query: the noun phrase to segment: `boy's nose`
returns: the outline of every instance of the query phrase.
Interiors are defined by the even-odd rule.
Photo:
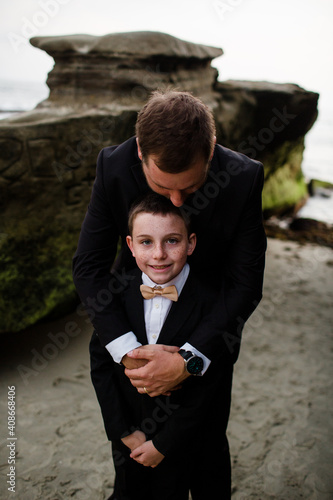
[[[164,248],[162,244],[156,244],[154,248],[153,258],[154,257],[156,259],[161,259],[165,256],[165,252]]]

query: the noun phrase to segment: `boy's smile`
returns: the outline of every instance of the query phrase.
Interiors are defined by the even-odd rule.
[[[180,273],[186,262],[187,256],[192,254],[196,243],[196,238],[195,234],[188,235],[185,224],[181,217],[174,214],[166,214],[168,215],[145,213],[138,213],[134,219],[132,236],[127,236],[127,242],[132,253],[140,270],[147,274],[151,280],[158,284],[164,284],[169,282]]]

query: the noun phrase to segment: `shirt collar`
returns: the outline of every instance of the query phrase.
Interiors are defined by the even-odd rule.
[[[190,267],[188,263],[186,263],[179,274],[170,281],[166,283],[162,284],[157,284],[150,279],[143,271],[142,274],[142,280],[143,284],[144,284],[151,287],[160,286],[164,288],[168,286],[175,285],[177,289],[177,290],[179,296],[183,288],[188,277],[190,271]]]

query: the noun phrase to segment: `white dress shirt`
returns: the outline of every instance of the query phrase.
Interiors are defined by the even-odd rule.
[[[168,298],[157,295],[151,299],[144,299],[144,313],[147,338],[149,344],[156,344],[163,325],[172,305],[172,301]],[[132,350],[142,345],[137,340],[135,334],[131,331],[123,335],[106,345],[106,348],[113,358],[115,362],[120,363],[123,356]],[[142,273],[142,280],[143,284],[151,287],[160,286],[164,288],[168,286],[175,285],[179,296],[181,293],[189,274],[190,270],[189,264],[186,263],[181,272],[169,282],[161,285],[155,283],[144,273]],[[204,362],[204,367],[201,374],[204,374],[210,364],[210,360],[196,349],[190,344],[187,341],[181,348],[194,353],[202,358]]]

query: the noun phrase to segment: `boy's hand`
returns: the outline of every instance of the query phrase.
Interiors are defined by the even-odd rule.
[[[145,466],[148,466],[153,468],[157,466],[164,459],[164,455],[157,450],[153,444],[152,440],[148,440],[142,445],[137,448],[131,453],[130,457],[137,461],[139,463]]]
[[[136,369],[146,365],[149,362],[145,359],[141,359],[137,357],[135,358],[129,357],[127,354],[122,358],[121,363],[128,369]],[[145,350],[148,346],[151,349],[163,350],[164,349],[169,351],[170,352],[176,352],[180,349],[179,348],[175,346],[165,346],[161,344],[153,344],[149,345],[145,345],[140,348]]]
[[[139,368],[147,364],[148,361],[144,359],[135,359],[131,358],[127,355],[126,355],[122,358],[121,362],[125,367],[126,368],[130,370]]]
[[[154,397],[161,395],[170,395],[170,391],[178,386],[189,376],[184,367],[184,359],[178,353],[179,348],[174,346],[153,345],[148,345],[136,349],[128,353],[128,356],[135,359],[145,359],[149,362],[144,366],[138,369],[129,370],[125,369],[125,374],[129,377],[133,386],[137,388],[138,392],[142,394],[149,394],[149,396]]]
[[[145,441],[146,443],[146,438],[145,434],[141,431],[140,430],[136,430],[131,434],[121,439],[122,442],[132,451],[137,448],[141,446]]]

